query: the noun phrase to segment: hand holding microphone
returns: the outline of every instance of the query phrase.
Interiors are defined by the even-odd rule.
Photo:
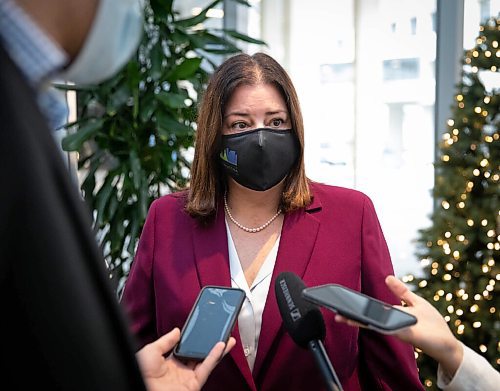
[[[312,353],[325,381],[328,390],[333,391],[343,391],[342,386],[325,351],[322,341],[325,337],[326,331],[323,317],[318,307],[314,304],[305,301],[302,297],[302,292],[306,287],[303,281],[296,274],[289,272],[283,272],[276,278],[275,285],[275,291],[278,305],[284,324],[285,328],[296,344],[303,348],[308,348]]]

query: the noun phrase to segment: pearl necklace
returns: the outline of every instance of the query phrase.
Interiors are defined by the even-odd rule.
[[[279,209],[277,213],[270,218],[267,222],[260,226],[255,228],[249,228],[245,226],[244,226],[235,220],[230,211],[227,202],[227,198],[225,193],[224,196],[224,204],[225,210],[227,213],[230,219],[236,226],[245,231],[251,233],[256,233],[261,231],[270,225],[281,213],[281,209]]]

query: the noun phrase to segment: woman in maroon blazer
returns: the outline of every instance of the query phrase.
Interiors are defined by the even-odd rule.
[[[391,303],[399,302],[385,287],[384,278],[393,272],[389,253],[373,205],[369,198],[360,192],[311,182],[306,178],[304,168],[304,134],[302,117],[296,92],[286,72],[275,60],[264,54],[239,54],[225,61],[211,78],[200,108],[194,157],[189,190],[159,198],[151,206],[122,300],[132,323],[132,329],[142,346],[176,327],[182,327],[201,288],[206,285],[235,286],[245,290],[247,297],[233,332],[238,344],[214,371],[205,386],[206,390],[320,390],[324,387],[322,378],[309,351],[299,348],[283,329],[274,291],[269,288],[279,273],[290,270],[300,276],[308,286],[330,283],[338,283]],[[323,311],[327,330],[325,347],[345,390],[421,390],[412,347],[393,338],[334,322],[334,312]]]

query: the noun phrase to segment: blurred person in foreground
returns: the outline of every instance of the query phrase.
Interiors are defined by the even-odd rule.
[[[233,333],[238,344],[215,369],[205,385],[205,390],[282,390],[295,391],[324,389],[323,380],[310,352],[297,346],[284,330],[274,291],[270,285],[281,271],[293,271],[310,286],[336,282],[380,299],[397,302],[384,283],[384,276],[393,273],[389,252],[373,204],[369,197],[359,191],[312,182],[306,177],[304,163],[304,126],[297,93],[286,71],[271,57],[260,52],[253,55],[239,54],[229,58],[212,75],[199,107],[194,155],[189,190],[164,196],[154,201],[150,209],[122,299],[132,324],[132,329],[140,344],[149,343],[165,332],[184,323],[200,288],[205,285],[233,286],[245,290],[246,298]],[[327,332],[324,344],[345,391],[366,390],[422,390],[411,345],[367,330],[359,330],[334,322],[334,314],[324,314]],[[325,126],[330,130],[335,126],[333,121]]]
[[[199,390],[209,374],[224,353],[224,343],[218,343],[204,363],[184,365],[167,354],[179,340],[179,330],[175,329],[145,347],[134,356],[134,342],[127,330],[127,324],[110,286],[103,260],[90,229],[89,215],[68,175],[49,127],[60,119],[65,107],[49,89],[50,81],[55,77],[83,84],[93,84],[105,80],[121,68],[137,47],[142,31],[142,11],[138,0],[0,0],[0,184],[0,305],[2,309],[0,355],[0,388],[20,389],[79,390],[148,390]],[[232,347],[234,340],[229,340],[226,351]]]
[[[393,334],[403,341],[410,343],[439,362],[437,386],[446,391],[491,391],[498,390],[500,385],[500,373],[489,364],[486,359],[459,341],[452,333],[444,319],[434,306],[426,300],[410,291],[405,284],[393,276],[387,276],[385,281],[390,290],[405,303],[405,306],[395,306],[400,309],[415,316],[418,320],[415,325],[400,330]],[[334,320],[360,327],[358,323],[337,314]]]

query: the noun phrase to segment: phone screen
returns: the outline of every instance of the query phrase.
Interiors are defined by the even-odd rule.
[[[245,294],[243,290],[234,288],[216,287],[210,286],[202,289],[182,331],[180,341],[173,353],[180,358],[196,360],[203,360],[218,341],[226,342],[234,325],[244,300]]]
[[[395,331],[401,328],[409,326],[416,323],[415,317],[386,303],[345,287],[335,284],[328,284],[322,286],[307,288],[303,291],[304,298],[331,309],[346,317],[385,332]]]

